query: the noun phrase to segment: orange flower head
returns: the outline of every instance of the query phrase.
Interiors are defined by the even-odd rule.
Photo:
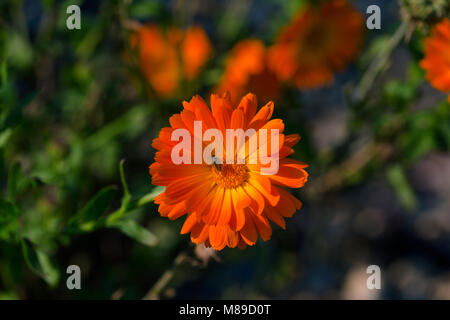
[[[247,92],[254,92],[263,102],[267,102],[272,99],[276,100],[279,94],[280,88],[279,82],[275,74],[268,67],[267,62],[267,50],[263,43],[257,39],[247,39],[239,41],[232,49],[230,55],[226,62],[225,70],[219,85],[215,91],[221,93],[230,92],[232,97],[236,99],[242,96]],[[233,100],[233,103],[238,103],[238,100]]]
[[[152,24],[148,24],[138,29],[138,31],[131,36],[131,46],[138,49],[138,54],[139,64],[142,71],[147,80],[156,92],[158,94],[162,96],[170,96],[177,88],[180,75],[180,65],[177,52],[177,44],[179,37],[180,30],[175,28],[170,29],[164,34],[158,26]]]
[[[446,18],[434,27],[429,37],[425,41],[425,58],[420,62],[420,66],[426,71],[426,79],[438,90],[448,93],[450,92],[450,19]],[[450,103],[450,94],[448,100]]]
[[[269,55],[269,65],[283,81],[292,81],[298,88],[313,88],[333,82],[334,78],[334,73],[343,70],[348,63],[356,56],[362,44],[363,26],[363,17],[345,0],[329,0],[317,5],[312,4],[302,8],[289,25],[284,28],[277,39],[276,43],[271,47]]]
[[[153,185],[166,186],[164,192],[155,198],[160,214],[172,220],[187,214],[186,219],[181,230],[181,234],[190,233],[192,241],[197,244],[203,243],[216,250],[220,250],[227,246],[231,248],[238,247],[242,249],[256,243],[258,236],[265,241],[270,239],[272,232],[270,221],[285,229],[284,217],[292,217],[303,204],[284,188],[300,188],[306,183],[308,176],[305,163],[287,158],[294,152],[292,148],[301,138],[297,134],[283,135],[284,125],[281,119],[271,119],[274,106],[271,101],[258,110],[256,95],[246,94],[237,105],[233,105],[229,94],[221,95],[212,94],[211,99],[211,109],[201,97],[195,96],[188,102],[183,102],[183,111],[169,118],[170,126],[162,129],[152,145],[157,150],[154,163],[149,167]],[[205,136],[210,129],[226,139],[214,149],[209,161],[195,162],[197,147],[203,155],[209,146],[204,144]],[[261,160],[253,161],[264,153],[263,148],[271,157],[276,156],[279,169],[271,174],[264,174],[263,169],[267,167],[267,162]],[[234,145],[235,138],[226,134],[232,129],[246,132],[240,148],[229,148],[228,142]],[[189,134],[187,140],[188,149],[180,152],[178,140],[172,138],[181,130]],[[176,164],[173,159],[173,155],[178,152],[191,161]],[[278,133],[268,137],[267,130]],[[219,142],[218,135],[209,141]],[[264,142],[253,146],[251,141]],[[219,162],[220,153],[225,161]],[[241,155],[241,162],[235,160]]]
[[[139,65],[144,75],[149,83],[158,95],[165,97],[172,95],[178,88],[180,79],[183,77],[188,80],[192,80],[197,76],[212,53],[212,48],[208,37],[203,29],[197,26],[192,26],[187,29],[185,33],[177,27],[170,27],[164,32],[159,26],[152,24],[148,24],[139,28],[136,32],[132,34],[130,39],[131,47],[138,50]]]
[[[184,68],[184,72],[187,79],[191,80],[196,77],[210,56],[212,52],[212,48],[211,43],[207,35],[203,29],[197,26],[192,26],[187,29],[181,48],[183,64]]]

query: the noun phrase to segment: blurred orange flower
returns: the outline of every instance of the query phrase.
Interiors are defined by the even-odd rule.
[[[158,94],[162,96],[167,96],[173,93],[176,89],[178,85],[179,73],[179,61],[176,48],[179,29],[168,29],[165,35],[157,25],[149,24],[139,28],[137,32],[131,35],[131,44],[132,48],[138,48],[138,54],[139,64],[142,71],[147,80]]]
[[[426,79],[438,90],[448,93],[450,92],[450,19],[446,18],[434,27],[429,37],[425,41],[425,58],[420,62],[420,66],[426,71]],[[448,100],[450,103],[450,94]]]
[[[212,52],[212,47],[209,39],[207,35],[203,29],[197,26],[192,26],[186,30],[185,36],[182,45],[182,56],[184,71],[186,78],[190,80],[196,77],[210,56]]]
[[[276,43],[270,48],[269,61],[270,66],[282,80],[291,81],[300,88],[312,88],[331,83],[334,79],[334,73],[342,70],[356,55],[361,47],[363,35],[363,16],[357,11],[345,0],[331,0],[322,2],[319,6],[311,4],[300,10],[291,23],[284,28],[277,39]]]
[[[284,217],[292,217],[303,204],[283,187],[298,188],[303,187],[307,180],[306,163],[286,158],[294,152],[292,148],[301,138],[297,135],[283,135],[284,125],[281,119],[270,120],[274,106],[271,101],[257,111],[257,100],[255,95],[249,94],[242,98],[238,105],[233,106],[229,93],[222,96],[212,94],[211,99],[211,109],[200,96],[193,97],[190,102],[183,102],[184,111],[169,118],[170,126],[161,130],[158,138],[154,139],[152,146],[158,150],[155,156],[155,162],[149,167],[153,185],[166,186],[166,190],[155,199],[161,215],[172,220],[188,214],[180,234],[190,233],[192,241],[197,244],[203,243],[216,250],[220,250],[227,246],[232,248],[237,246],[242,249],[257,242],[258,234],[264,242],[270,239],[272,232],[269,220],[285,229]],[[222,132],[228,129],[254,129],[259,140],[261,129],[277,129],[279,133],[266,142],[271,145],[278,139],[276,154],[279,159],[278,173],[270,175],[262,175],[260,169],[264,165],[260,163],[252,164],[249,160],[260,149],[248,153],[244,164],[175,164],[172,160],[172,150],[177,143],[170,139],[175,129],[183,128],[189,130],[192,141],[195,134],[194,121],[201,121],[203,125],[202,130],[216,128]],[[196,152],[192,147],[190,154]]]
[[[267,67],[267,50],[263,43],[257,39],[247,39],[239,41],[233,48],[227,60],[225,70],[219,85],[214,91],[221,93],[230,92],[234,103],[239,102],[239,97],[241,97],[247,92],[255,93],[263,103],[272,100],[276,100],[279,94],[280,88],[279,82],[275,74]]]
[[[191,80],[197,76],[209,58],[212,52],[211,42],[203,29],[197,26],[190,26],[183,35],[183,31],[175,27],[170,27],[164,32],[159,26],[152,24],[147,24],[139,28],[136,32],[132,34],[130,39],[131,47],[138,49],[138,53],[139,65],[144,75],[157,94],[166,97],[172,95],[177,89],[180,81],[183,77],[188,80]]]

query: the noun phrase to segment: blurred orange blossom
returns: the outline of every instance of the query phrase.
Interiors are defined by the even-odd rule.
[[[315,4],[305,5],[293,19],[280,33],[274,45],[270,48],[269,59],[269,65],[276,72],[280,79],[291,82],[300,88],[314,88],[331,83],[334,79],[334,73],[343,70],[346,66],[357,54],[361,47],[363,35],[363,16],[357,11],[345,0],[331,0]]]
[[[180,29],[175,27],[171,27],[164,31],[158,26],[154,24],[147,24],[142,26],[130,36],[130,44],[132,48],[137,49],[139,64],[141,70],[147,80],[158,95],[166,97],[172,95],[178,88],[181,79],[192,80],[199,74],[202,68],[210,57],[212,52],[211,42],[203,29],[197,26],[191,26],[184,32]]]
[[[308,179],[305,163],[287,158],[294,153],[292,147],[301,139],[298,134],[283,135],[284,125],[281,119],[271,119],[274,106],[271,101],[258,110],[256,95],[248,94],[242,98],[238,104],[233,104],[229,94],[220,95],[212,94],[210,99],[211,109],[201,97],[195,96],[188,102],[184,101],[181,113],[173,115],[169,120],[170,126],[162,129],[152,145],[157,150],[154,163],[149,167],[153,185],[166,186],[166,190],[155,199],[161,215],[172,220],[188,214],[180,234],[190,233],[192,241],[197,244],[202,243],[218,251],[227,246],[231,248],[238,247],[242,249],[257,242],[258,234],[264,242],[270,239],[272,232],[269,220],[285,229],[284,217],[292,217],[303,204],[284,188],[302,188]],[[244,164],[174,164],[171,157],[172,151],[177,142],[172,140],[172,134],[176,129],[183,128],[190,131],[191,139],[194,139],[194,121],[202,121],[202,130],[216,128],[223,133],[228,129],[254,129],[257,135],[262,130],[278,129],[280,133],[277,137],[279,149],[275,153],[280,160],[278,173],[271,175],[260,175],[261,163],[251,164],[246,160]],[[248,152],[247,157],[252,156],[252,152]]]
[[[267,50],[264,44],[259,39],[246,39],[238,42],[232,49],[227,59],[224,73],[217,88],[213,91],[220,93],[230,92],[232,97],[233,103],[238,103],[240,98],[247,92],[251,92],[257,95],[261,102],[265,103],[271,100],[277,100],[280,89],[280,84],[275,74],[268,68],[267,61]]]
[[[425,55],[423,59],[420,63],[420,65],[426,72],[426,79],[437,89],[444,92],[450,93],[450,19],[444,19],[433,28],[430,36],[425,39]],[[450,94],[447,100],[450,102]]]

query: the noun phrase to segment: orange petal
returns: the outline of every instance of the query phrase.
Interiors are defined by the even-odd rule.
[[[195,107],[194,112],[197,119],[197,120],[202,121],[202,125],[203,131],[204,131],[211,128],[216,128],[217,126],[215,121],[212,115],[211,111],[204,100],[201,97],[197,95],[191,101],[191,103],[193,103]]]
[[[233,231],[230,229],[228,229],[227,232],[227,243],[228,247],[233,248],[237,246],[239,242],[239,236],[237,232]]]
[[[267,217],[269,219],[273,222],[279,226],[283,229],[287,228],[286,227],[285,222],[282,215],[277,212],[274,208],[270,206],[266,206],[264,213]]]
[[[246,218],[246,222],[243,228],[241,229],[240,234],[245,243],[249,245],[253,245],[256,243],[257,239],[257,231],[252,218],[251,218],[250,214],[246,208],[245,210]]]
[[[206,180],[206,181],[195,188],[190,192],[190,197],[185,200],[187,208],[191,209],[192,210],[191,208],[197,208],[200,204],[209,194],[215,185],[214,181],[210,180]]]
[[[225,192],[223,201],[222,208],[217,224],[222,226],[228,224],[232,215],[233,210],[232,205],[231,190],[227,189],[223,192]]]
[[[184,202],[180,202],[173,206],[173,207],[170,211],[167,216],[170,220],[174,220],[182,216],[187,212],[185,203]]]
[[[169,122],[172,128],[175,129],[182,128],[186,128],[180,114],[174,114],[169,118]]]
[[[308,173],[303,169],[308,166],[301,162],[290,159],[285,158],[285,159],[280,160],[279,166],[279,170],[277,174],[268,176],[273,183],[288,187],[294,188],[298,188],[303,187],[306,182],[308,177]]]
[[[255,187],[269,202],[271,206],[275,206],[278,202],[280,198],[280,197],[272,188],[270,180],[267,178],[258,174],[252,173],[250,173],[248,183]]]
[[[213,249],[217,250],[221,250],[225,247],[227,239],[226,238],[226,232],[225,227],[221,226],[217,226],[211,225],[209,228],[209,240],[211,245]]]
[[[207,240],[209,236],[209,225],[200,224],[196,224],[192,230],[191,233],[191,241],[197,244],[203,243],[203,242],[207,241]]]
[[[300,135],[296,134],[290,134],[285,136],[284,145],[289,147],[293,147],[295,145],[300,141],[301,137]]]
[[[249,123],[249,128],[253,128],[253,129],[257,130],[263,126],[271,117],[273,113],[274,105],[272,101],[271,101],[266,104],[266,105],[262,107]]]
[[[300,209],[302,206],[302,202],[295,197],[287,191],[282,188],[277,188],[278,193],[279,191],[280,196],[280,200],[276,207],[274,209],[280,214],[285,217],[292,217],[296,211]]]
[[[197,223],[197,218],[195,213],[190,213],[192,214],[189,214],[184,223],[182,228],[180,232],[180,234],[185,234],[190,232],[194,227]]]
[[[265,202],[264,198],[258,190],[252,185],[248,183],[244,186],[245,191],[249,196],[252,200],[250,207],[251,206],[257,214],[261,214],[264,210]]]
[[[179,202],[183,201],[187,198],[189,198],[190,193],[197,187],[205,182],[202,175],[197,175],[192,177],[182,178],[174,181],[169,184],[164,192],[165,196],[164,201],[169,204],[175,204]]]
[[[224,196],[225,193],[224,188],[217,187],[216,189],[216,193],[212,202],[208,213],[204,214],[202,218],[205,223],[210,225],[215,224],[216,224],[221,212]]]
[[[245,125],[245,119],[244,112],[240,109],[235,109],[232,114],[231,119],[231,129],[243,129]]]
[[[238,106],[238,109],[242,109],[244,113],[245,117],[245,127],[243,126],[242,128],[246,128],[249,123],[256,113],[257,107],[257,96],[251,93],[248,93],[247,95],[242,98]]]
[[[252,218],[256,228],[259,235],[263,241],[267,241],[271,238],[272,232],[272,230],[268,221],[266,218],[260,215],[252,215]]]

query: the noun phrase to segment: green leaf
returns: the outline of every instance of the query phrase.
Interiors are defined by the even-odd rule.
[[[33,272],[39,276],[47,282],[51,287],[55,287],[58,283],[59,279],[59,272],[57,268],[53,265],[50,259],[43,251],[36,248],[32,242],[26,239],[22,240],[22,249],[24,258],[27,264]]]
[[[165,187],[159,186],[157,187],[156,187],[149,193],[140,198],[137,202],[137,207],[140,207],[144,205],[153,201],[155,197],[156,197],[160,194],[165,190]]]
[[[85,231],[90,231],[94,229],[99,219],[103,214],[106,210],[113,199],[117,188],[114,186],[108,186],[99,191],[81,210],[72,217],[68,223],[69,227],[76,227],[80,230]]]
[[[124,164],[125,160],[123,158],[120,162],[119,167],[120,176],[124,194],[122,200],[122,207],[126,208],[131,198],[131,194],[130,194],[128,186],[126,180],[124,172]]]
[[[12,292],[4,291],[0,291],[0,300],[18,300],[20,299],[15,293],[11,291]]]
[[[410,210],[414,210],[417,206],[417,200],[416,196],[407,179],[404,173],[403,168],[399,165],[394,165],[387,170],[387,176],[395,191],[401,203],[405,209]]]
[[[151,17],[155,17],[160,16],[164,14],[164,7],[161,3],[155,2],[134,2],[130,8],[130,16],[137,19],[147,19]]]
[[[12,66],[24,69],[28,67],[32,64],[34,57],[34,49],[26,38],[23,37],[20,33],[16,32],[11,32],[8,37],[8,41],[5,49],[6,57],[8,61]]]
[[[7,62],[5,58],[3,58],[0,63],[0,86],[3,86],[7,81]]]
[[[22,114],[23,109],[32,101],[37,97],[38,91],[33,91],[25,96],[23,100],[17,104],[15,104],[13,108],[9,110],[9,112],[3,122],[0,126],[0,130],[2,131],[7,129],[8,128],[21,124],[23,115]]]
[[[124,135],[128,138],[133,138],[145,130],[150,112],[148,105],[139,105],[134,107],[122,116],[104,126],[99,130],[84,141],[86,149],[90,151],[97,151],[110,143],[118,139],[118,136]]]
[[[10,168],[8,175],[8,198],[10,201],[14,201],[18,194],[24,186],[25,182],[24,175],[23,177],[21,169],[21,165],[19,162],[15,162]]]
[[[402,108],[406,106],[417,96],[417,92],[416,87],[408,83],[404,83],[399,81],[391,80],[386,84],[385,89],[385,94],[388,102],[398,108]]]
[[[402,156],[408,163],[412,163],[418,160],[424,155],[428,153],[436,148],[436,142],[435,138],[433,134],[430,130],[425,130],[421,131],[415,130],[405,134],[402,142],[403,148]]]
[[[17,231],[18,227],[18,222],[19,210],[11,203],[7,201],[0,199],[0,239],[9,240],[13,234]]]
[[[117,221],[121,219],[128,213],[153,201],[155,197],[164,191],[165,187],[159,187],[161,186],[155,188],[149,193],[145,195],[138,199],[131,202],[124,197],[122,200],[122,204],[121,208],[110,214],[104,223],[108,226],[113,225]],[[126,186],[126,181],[125,184]]]
[[[156,236],[148,230],[139,225],[138,223],[133,220],[121,220],[115,222],[111,227],[117,228],[122,232],[140,243],[149,246],[156,246],[159,242]]]
[[[6,145],[12,134],[12,130],[13,129],[9,128],[1,132],[0,133],[0,148],[2,148]]]

